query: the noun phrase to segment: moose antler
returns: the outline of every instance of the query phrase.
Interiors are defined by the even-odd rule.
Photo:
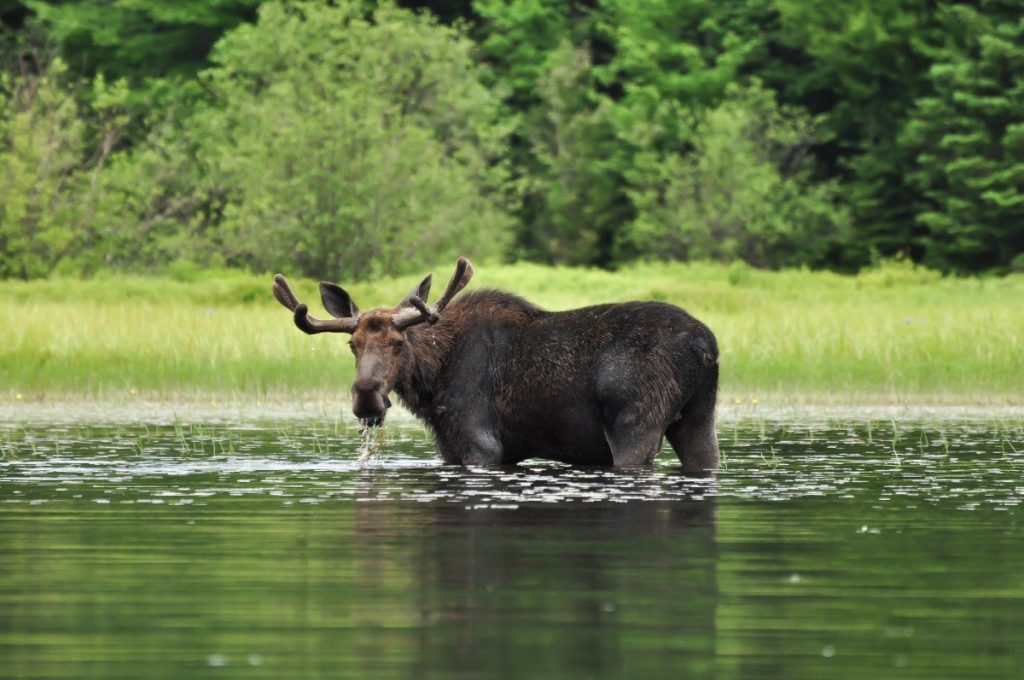
[[[468,283],[472,277],[474,271],[470,262],[464,256],[457,259],[455,272],[450,280],[444,293],[433,306],[428,306],[422,299],[415,295],[411,295],[407,300],[413,307],[404,310],[392,317],[392,322],[399,330],[403,330],[414,325],[425,322],[433,324],[439,320],[440,315],[451,301]]]
[[[307,334],[313,334],[325,332],[336,332],[353,333],[356,329],[358,322],[358,316],[324,320],[318,319],[309,315],[307,305],[300,303],[292,291],[284,276],[277,273],[274,277],[273,291],[274,297],[284,306],[293,312],[296,326]]]

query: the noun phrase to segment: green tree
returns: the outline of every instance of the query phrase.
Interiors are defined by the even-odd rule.
[[[78,269],[76,256],[90,244],[90,228],[102,206],[102,178],[107,162],[117,145],[128,119],[123,110],[127,89],[123,81],[110,86],[100,76],[92,83],[89,98],[93,103],[88,111],[81,111],[75,95],[75,80],[69,79],[65,64],[57,58],[42,72],[3,73],[0,77],[0,252],[0,277],[30,278],[48,275],[56,268]]]
[[[615,122],[620,136],[642,152],[649,150],[664,151],[685,146],[695,113],[721,102],[729,85],[739,80],[745,61],[760,47],[751,25],[734,18],[732,8],[713,0],[688,0],[680,2],[653,3],[642,0],[604,0],[601,31],[614,47],[614,57],[606,64],[599,67],[599,75],[615,104]]]
[[[546,71],[540,74],[537,85],[539,101],[531,111],[529,121],[530,163],[523,186],[524,214],[531,217],[530,229],[521,235],[522,252],[547,262],[577,264],[606,264],[610,240],[620,208],[617,204],[621,188],[614,161],[615,139],[608,118],[608,108],[596,95],[588,49],[574,47],[567,41],[550,54]]]
[[[1009,268],[1024,269],[1024,22],[1019,3],[994,0],[982,4],[980,10],[957,3],[946,12],[949,39],[928,72],[935,94],[920,98],[900,141],[916,154],[917,168],[909,178],[928,200],[916,219],[928,232],[921,238],[926,265],[964,272]]]
[[[305,274],[359,278],[379,273],[416,270],[439,259],[466,253],[485,258],[502,254],[512,225],[504,207],[504,130],[499,123],[498,102],[482,84],[471,56],[472,43],[457,30],[440,26],[432,18],[383,4],[367,19],[359,4],[269,3],[261,7],[258,25],[240,27],[221,40],[212,56],[217,65],[202,77],[212,96],[212,105],[194,118],[191,131],[198,144],[198,160],[208,169],[211,191],[224,196],[223,215],[213,237],[229,262],[266,271],[287,265]]]
[[[148,123],[146,136],[129,149],[113,154],[102,173],[98,174],[95,215],[87,227],[87,245],[75,257],[79,270],[89,273],[102,269],[115,269],[125,271],[152,271],[168,264],[183,261],[203,265],[222,266],[225,262],[224,255],[214,247],[210,235],[220,218],[225,198],[213,189],[208,169],[197,158],[197,140],[184,131],[181,121],[191,120],[180,109],[161,113],[161,118]]]
[[[20,32],[21,42],[30,41],[55,48],[73,75],[90,80],[99,74],[111,80],[127,80],[131,86],[126,106],[132,114],[133,124],[126,131],[126,142],[133,145],[146,135],[145,122],[160,117],[166,112],[194,104],[199,94],[194,87],[196,73],[209,65],[208,54],[218,39],[235,26],[254,20],[259,0],[106,0],[23,0],[32,13]],[[89,96],[86,89],[80,96]]]
[[[477,0],[472,6],[480,18],[476,30],[480,47],[479,58],[487,67],[488,83],[503,99],[502,115],[512,126],[508,155],[510,168],[520,200],[516,223],[516,256],[547,262],[591,263],[601,259],[603,233],[607,224],[615,218],[616,184],[607,173],[607,142],[611,134],[598,107],[589,38],[593,35],[592,12],[581,3],[567,3],[556,0]]]
[[[839,202],[836,182],[812,182],[813,158],[808,151],[821,137],[821,121],[810,117],[798,109],[777,106],[771,92],[755,87],[731,88],[729,97],[721,104],[703,114],[693,130],[694,149],[691,153],[643,157],[650,165],[638,167],[632,195],[639,213],[625,235],[629,249],[645,257],[689,260],[693,259],[742,260],[760,267],[822,265],[847,233],[848,217]]]
[[[635,182],[643,184],[658,181],[642,172],[659,173],[650,160],[687,151],[695,113],[721,100],[728,84],[740,77],[740,69],[759,44],[755,21],[739,10],[706,0],[655,4],[625,0],[580,3],[528,0],[505,2],[479,0],[473,6],[482,18],[479,34],[484,56],[516,125],[511,162],[524,193],[518,236],[519,253],[533,259],[611,265],[632,254],[617,248],[627,241],[620,237],[637,213],[630,196]]]
[[[75,71],[88,76],[101,72],[108,77],[129,78],[136,86],[148,77],[191,76],[207,64],[206,58],[213,45],[227,31],[244,22],[253,20],[260,0],[115,0],[107,2],[76,0],[58,2],[43,0],[25,0],[24,4],[33,11],[50,39],[60,45],[63,57]]]
[[[865,265],[873,251],[883,255],[907,254],[920,258],[916,240],[919,230],[913,219],[921,196],[908,180],[914,157],[897,141],[916,99],[931,91],[927,75],[931,52],[944,31],[936,19],[935,0],[895,0],[888,2],[857,0],[837,3],[830,0],[773,0],[779,21],[769,38],[775,58],[756,70],[778,92],[780,101],[801,106],[813,114],[823,114],[830,140],[814,149],[822,172],[843,182],[845,199],[853,211],[856,238],[851,239],[833,264],[849,266]]]

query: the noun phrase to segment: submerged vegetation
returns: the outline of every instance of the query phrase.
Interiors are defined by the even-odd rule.
[[[765,404],[804,401],[822,402],[1017,403],[1024,394],[1024,277],[950,279],[904,262],[891,262],[853,276],[802,270],[763,272],[743,265],[689,264],[648,264],[631,266],[615,273],[600,270],[480,263],[472,288],[496,287],[514,291],[550,309],[565,309],[594,303],[640,299],[663,300],[681,305],[715,330],[722,349],[722,398],[724,403]],[[174,398],[248,401],[302,396],[319,400],[344,401],[354,365],[345,343],[334,336],[305,336],[269,294],[270,278],[227,271],[179,272],[177,277],[155,278],[112,276],[81,280],[8,281],[0,283],[0,325],[7,330],[0,354],[0,399],[8,401],[57,399],[72,396],[124,400]],[[340,280],[363,308],[394,304],[419,280],[416,275],[355,284]],[[299,295],[318,307],[315,281],[297,279],[294,284]],[[452,263],[438,263],[434,270],[440,280],[447,275]]]

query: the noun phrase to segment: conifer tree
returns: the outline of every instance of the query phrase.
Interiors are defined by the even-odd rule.
[[[1024,268],[1024,70],[1024,25],[1016,1],[982,3],[980,10],[963,5],[952,6],[948,15],[950,40],[938,54],[929,74],[935,94],[918,100],[915,111],[902,136],[902,142],[916,153],[918,167],[910,176],[927,203],[916,217],[927,232],[921,238],[924,262],[930,266],[964,272],[991,269]]]

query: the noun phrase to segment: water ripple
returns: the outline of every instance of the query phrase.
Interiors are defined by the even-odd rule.
[[[269,424],[237,423],[111,426],[55,425],[0,429],[0,486],[3,503],[59,502],[88,496],[101,503],[202,503],[218,497],[274,497],[284,504],[393,501],[458,504],[470,508],[513,509],[523,504],[618,503],[715,498],[778,502],[799,498],[859,499],[880,504],[954,503],[958,510],[1019,508],[1023,497],[1024,437],[1020,420],[889,422],[858,421],[815,426],[762,419],[735,422],[720,431],[724,465],[715,480],[682,477],[672,451],[666,448],[651,469],[629,470],[576,467],[537,461],[507,468],[451,467],[440,463],[424,430],[404,422],[389,428],[379,456],[361,462],[359,434],[332,421]]]

